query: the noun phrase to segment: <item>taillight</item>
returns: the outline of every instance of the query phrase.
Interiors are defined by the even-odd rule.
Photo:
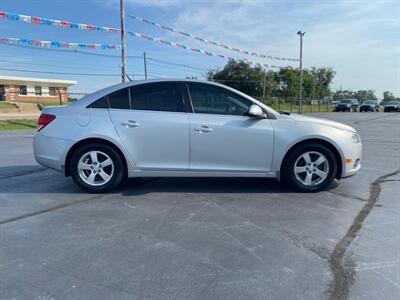
[[[38,132],[50,123],[56,118],[56,116],[51,114],[42,113],[39,117],[38,120]]]

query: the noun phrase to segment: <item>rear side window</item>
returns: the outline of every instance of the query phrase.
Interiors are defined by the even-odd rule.
[[[126,88],[119,90],[112,93],[107,96],[108,98],[109,105],[111,109],[130,109],[130,101],[129,88]]]
[[[165,82],[159,83],[145,84],[131,87],[131,93],[132,109],[135,110],[164,111],[175,112],[183,112],[183,103],[181,95],[177,84],[172,82]]]
[[[103,97],[95,101],[88,106],[88,108],[97,108],[108,109],[109,107],[108,101],[106,97]]]

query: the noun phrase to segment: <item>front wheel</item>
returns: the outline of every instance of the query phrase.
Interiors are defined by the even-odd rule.
[[[323,145],[313,143],[311,144],[305,144],[295,148],[288,154],[284,162],[282,170],[283,180],[293,189],[304,192],[317,192],[326,189],[331,184],[335,177],[338,169],[337,162],[335,156],[330,149]]]
[[[111,146],[104,144],[96,144],[98,143],[85,145],[76,150],[71,159],[69,167],[70,169],[70,173],[75,183],[82,188],[93,193],[104,193],[117,187],[123,180],[125,172],[124,171],[124,165],[120,154]]]

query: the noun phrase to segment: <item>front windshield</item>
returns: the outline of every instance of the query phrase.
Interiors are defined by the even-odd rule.
[[[386,104],[387,105],[400,105],[400,102],[395,101],[391,101]]]
[[[352,100],[341,100],[340,103],[344,103],[349,104],[347,103],[352,103]]]
[[[362,104],[375,104],[375,101],[369,100],[371,101],[366,101]]]

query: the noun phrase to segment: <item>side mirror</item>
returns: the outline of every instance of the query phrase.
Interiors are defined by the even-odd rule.
[[[249,109],[248,115],[252,117],[263,118],[265,117],[265,115],[261,107],[255,104],[252,104]]]

